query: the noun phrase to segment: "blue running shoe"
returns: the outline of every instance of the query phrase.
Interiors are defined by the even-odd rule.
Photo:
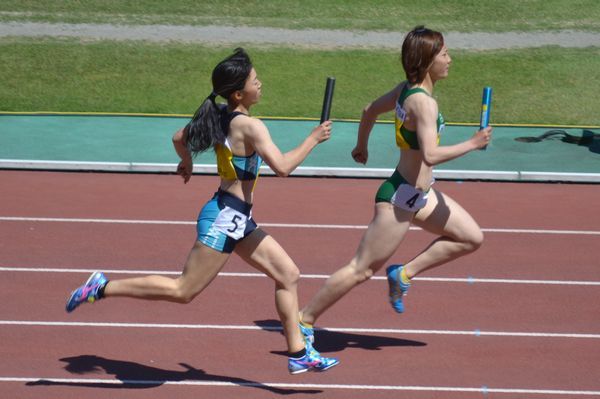
[[[70,297],[67,302],[66,307],[66,312],[71,312],[77,308],[81,304],[85,302],[93,303],[95,300],[99,299],[98,292],[101,287],[105,286],[108,281],[102,272],[94,272],[88,279],[85,284],[81,286],[72,292]]]
[[[309,371],[316,371],[321,372],[329,369],[339,364],[339,359],[322,357],[319,352],[314,349],[310,343],[306,342],[306,355],[299,359],[291,358],[288,359],[288,369],[291,374],[297,374]]]
[[[408,290],[410,286],[410,283],[404,283],[401,278],[400,274],[403,268],[403,265],[396,264],[398,265],[390,265],[386,270],[387,277],[389,288],[389,299],[390,303],[394,309],[398,313],[403,313],[404,311],[403,296],[406,295]]]
[[[313,344],[314,342],[314,331],[313,327],[309,327],[304,324],[301,321],[299,324],[300,329],[305,341],[310,343]]]

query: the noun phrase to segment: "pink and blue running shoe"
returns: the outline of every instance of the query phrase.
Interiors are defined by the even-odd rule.
[[[403,265],[397,264],[395,265],[391,265],[386,269],[387,279],[389,287],[389,299],[390,303],[394,309],[398,313],[403,313],[404,311],[403,296],[406,295],[408,290],[410,286],[410,283],[404,283],[401,278],[400,274],[403,268]]]
[[[66,311],[71,312],[77,308],[81,304],[85,302],[93,303],[94,301],[99,299],[99,290],[107,284],[108,280],[102,272],[94,272],[83,285],[72,292],[66,304]]]
[[[315,350],[309,342],[306,342],[306,355],[298,359],[294,358],[288,358],[288,369],[291,374],[299,374],[308,371],[314,371],[321,372],[329,369],[339,364],[339,359],[335,358],[328,358],[321,356],[319,352]]]

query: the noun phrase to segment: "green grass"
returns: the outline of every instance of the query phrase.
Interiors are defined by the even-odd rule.
[[[442,31],[526,31],[556,29],[600,30],[600,2],[596,0],[512,0],[485,2],[471,0],[419,1],[382,0],[367,2],[356,0],[252,1],[143,0],[134,2],[111,0],[3,0],[0,4],[0,21],[40,21],[82,23],[241,25],[278,27],[407,31],[420,22]],[[213,66],[229,52],[232,48],[177,44],[152,44],[139,42],[81,41],[76,40],[0,38],[0,111],[125,112],[191,114],[210,89],[210,73]],[[481,87],[489,85],[494,88],[492,123],[526,123],[600,125],[598,93],[600,89],[600,48],[576,49],[545,48],[477,52],[453,51],[454,64],[449,79],[439,84],[435,94],[448,122],[477,122]],[[253,110],[256,115],[290,117],[319,117],[325,76],[337,76],[333,114],[335,118],[356,119],[367,102],[386,91],[403,78],[397,52],[369,50],[317,50],[256,46],[248,48],[263,82],[263,101]]]
[[[442,31],[458,31],[465,32],[486,31],[491,32],[571,29],[600,31],[600,3],[596,0],[514,0],[492,1],[458,0],[423,0],[419,1],[383,0],[370,1],[354,0],[284,0],[276,1],[254,0],[207,1],[185,0],[149,0],[133,1],[111,0],[3,0],[0,4],[0,20],[67,22],[142,24],[155,23],[168,24],[264,26],[299,29],[309,28],[407,31],[416,25],[422,23]]]
[[[83,43],[72,39],[0,39],[0,83],[0,111],[113,112],[191,114],[211,90],[210,73],[215,64],[232,50],[230,49],[178,44],[167,45],[104,41]],[[436,86],[436,94],[442,111],[449,122],[478,122],[482,86],[489,85],[494,88],[492,123],[528,123],[590,125],[600,125],[599,102],[597,95],[600,90],[600,49],[549,48],[476,52],[460,51],[452,52],[453,62],[449,78]],[[364,105],[393,87],[403,76],[397,53],[388,51],[353,50],[349,51],[324,51],[299,49],[248,47],[263,85],[263,99],[253,110],[254,115],[284,117],[319,117],[326,76],[336,76],[336,86],[332,117],[339,119],[358,119]],[[388,114],[381,119],[391,119]]]

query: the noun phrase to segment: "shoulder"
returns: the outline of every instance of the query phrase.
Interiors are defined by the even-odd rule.
[[[405,103],[405,107],[411,110],[420,113],[435,112],[437,115],[438,107],[436,100],[432,97],[426,93],[422,92],[415,92],[406,98]]]
[[[417,126],[428,125],[437,120],[438,112],[438,105],[434,98],[423,92],[416,92],[405,99],[403,106],[405,110],[416,123]]]
[[[399,100],[401,96],[405,91],[408,87],[408,81],[406,80],[401,82],[391,90],[391,92],[396,100]]]
[[[245,136],[256,137],[266,133],[268,134],[268,130],[266,126],[263,121],[255,117],[250,116],[246,115],[240,115],[233,119],[231,123],[231,127],[242,132]]]

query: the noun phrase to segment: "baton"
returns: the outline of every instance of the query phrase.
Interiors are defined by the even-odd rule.
[[[480,129],[486,128],[489,125],[492,95],[492,87],[484,87],[482,97],[482,101],[480,121]],[[488,147],[486,146],[482,148],[484,150]]]
[[[321,117],[320,122],[321,124],[326,121],[329,120],[334,90],[335,84],[335,77],[328,77],[327,79],[323,103]]]

